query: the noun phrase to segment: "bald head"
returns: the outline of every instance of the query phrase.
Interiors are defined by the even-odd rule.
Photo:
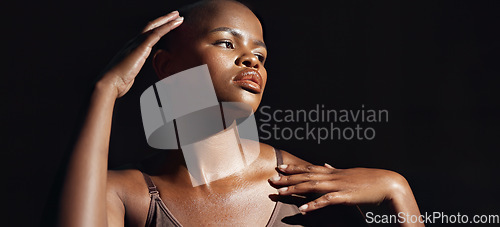
[[[178,45],[178,40],[195,38],[207,32],[210,29],[206,25],[208,20],[209,20],[225,10],[229,8],[235,8],[239,10],[253,13],[248,7],[241,3],[233,0],[204,0],[183,7],[179,9],[179,15],[184,17],[184,22],[180,27],[174,30],[163,37],[158,46],[161,49],[171,50],[173,47]]]
[[[205,0],[201,1],[182,7],[179,11],[180,15],[185,17],[186,24],[195,25],[199,25],[205,21],[209,18],[215,15],[226,7],[228,6],[246,8],[246,10],[249,10],[248,7],[241,3],[233,0]]]

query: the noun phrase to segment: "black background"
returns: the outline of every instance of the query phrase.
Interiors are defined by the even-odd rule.
[[[366,109],[388,109],[390,122],[369,125],[376,129],[376,138],[371,141],[329,141],[319,144],[312,140],[270,140],[264,141],[316,164],[329,163],[339,168],[368,167],[391,169],[404,175],[411,185],[422,212],[443,212],[447,214],[499,214],[498,145],[500,108],[498,88],[500,41],[498,29],[500,8],[498,1],[348,1],[310,1],[287,3],[281,1],[274,3],[248,2],[263,21],[269,56],[266,66],[269,78],[263,103],[275,109],[314,109],[318,103],[329,109],[359,109],[363,103]],[[63,165],[82,118],[92,82],[114,54],[149,21],[184,4],[178,1],[106,1],[21,1],[2,4],[2,82],[2,196],[2,226],[35,226],[49,223]],[[145,142],[139,108],[139,95],[156,80],[148,63],[130,93],[117,101],[114,117],[109,165],[113,167],[132,162],[154,152]],[[297,126],[280,124],[281,128]]]

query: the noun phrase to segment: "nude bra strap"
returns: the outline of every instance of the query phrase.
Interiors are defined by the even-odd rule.
[[[156,185],[153,182],[150,176],[147,174],[143,172],[142,173],[147,185],[148,185],[149,194],[154,195],[152,194],[157,194],[160,192],[157,189]]]
[[[281,165],[283,164],[283,160],[281,150],[274,148],[276,155],[277,162],[277,166]]]

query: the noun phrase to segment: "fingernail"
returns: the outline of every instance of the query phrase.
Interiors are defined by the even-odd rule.
[[[286,169],[288,165],[284,164],[282,165],[280,165],[279,168],[282,169]]]
[[[175,21],[180,21],[184,20],[184,17],[179,17],[174,20]]]
[[[278,192],[282,193],[280,192],[284,192],[288,190],[288,187],[282,187],[284,188],[280,188],[279,187]]]
[[[332,169],[335,168],[327,163],[324,164],[325,167],[332,168]]]
[[[272,181],[278,181],[282,178],[279,176],[275,176],[269,179]]]
[[[299,210],[299,211],[303,212],[309,207],[307,206],[309,205],[305,204],[303,205],[298,208]]]

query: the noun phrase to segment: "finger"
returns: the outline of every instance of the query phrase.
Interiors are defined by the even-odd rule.
[[[160,26],[145,33],[146,37],[143,43],[144,47],[148,47],[150,48],[154,46],[163,36],[172,30],[176,28],[181,25],[184,19],[183,17],[179,17],[174,20]]]
[[[331,181],[323,181],[313,180],[293,185],[279,188],[278,191],[279,195],[305,194],[310,193],[328,193],[333,191],[337,191],[336,184],[335,182]]]
[[[331,169],[336,169],[334,167],[327,163],[325,163],[324,166]]]
[[[347,195],[337,192],[333,192],[325,194],[317,199],[307,203],[299,207],[299,211],[304,214],[304,213],[316,210],[325,207],[329,205],[344,204],[348,204],[348,200]]]
[[[144,33],[160,26],[169,22],[170,21],[174,20],[179,17],[179,13],[178,11],[174,11],[170,13],[160,17],[154,20],[149,22],[145,28],[143,29],[142,33]]]
[[[276,176],[272,178],[268,180],[275,185],[283,186],[281,185],[293,185],[309,181],[321,181],[334,180],[335,176],[331,174],[319,173],[303,173],[301,174],[297,174],[285,176]]]
[[[277,167],[279,168],[279,170],[287,174],[310,173],[332,173],[332,169],[323,166],[311,165],[281,165]]]
[[[128,65],[133,67],[138,66],[142,67],[142,65],[146,59],[149,55],[153,46],[161,39],[161,37],[173,29],[179,26],[183,21],[183,17],[178,17],[177,19],[163,25],[159,27],[142,34],[140,38],[135,41],[136,44],[132,44],[129,48],[132,50],[127,55],[122,61],[121,64]]]
[[[112,69],[108,72],[113,74],[120,75],[121,79],[126,83],[134,79],[144,64],[147,58],[150,54],[153,46],[159,41],[161,37],[173,29],[179,26],[183,21],[183,17],[178,17],[177,19],[169,22],[159,27],[142,34],[131,43],[124,51],[122,55],[118,55],[117,59],[111,61],[116,61],[120,63],[114,65]]]
[[[184,17],[176,17],[176,19],[169,21],[168,22],[150,30],[142,34],[145,38],[143,43],[147,45],[149,47],[151,47],[158,42],[158,40],[166,34],[180,25],[184,21]]]
[[[179,16],[177,11],[173,12],[148,23],[148,24],[138,36],[131,40],[125,45],[124,54],[128,54],[134,49],[135,49],[140,45],[150,36],[154,35],[158,35],[158,31],[153,32],[154,30],[169,24],[174,27],[171,27],[165,31],[160,36],[160,38],[168,32],[177,27],[181,24],[184,18]]]

